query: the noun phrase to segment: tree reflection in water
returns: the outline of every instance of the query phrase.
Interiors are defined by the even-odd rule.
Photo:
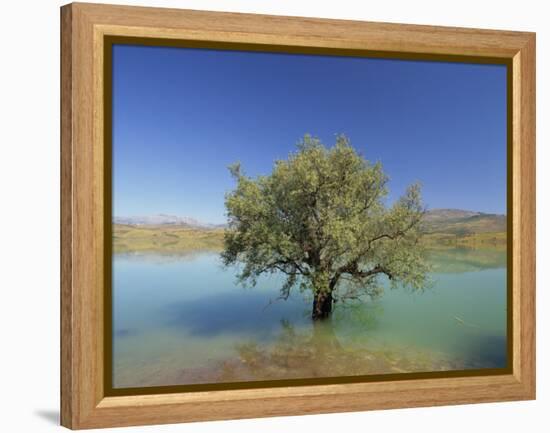
[[[403,351],[385,348],[374,349],[347,347],[338,340],[331,320],[312,324],[310,331],[297,331],[289,322],[281,321],[281,331],[273,344],[264,347],[254,343],[241,344],[237,348],[239,359],[223,362],[221,377],[217,380],[226,382],[231,381],[268,380],[381,374],[453,370],[464,368],[462,363],[445,359],[441,355],[407,349]]]

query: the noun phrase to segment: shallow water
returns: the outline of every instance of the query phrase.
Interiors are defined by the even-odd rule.
[[[434,266],[433,285],[421,294],[402,289],[387,290],[378,300],[352,304],[337,304],[331,321],[315,326],[310,320],[311,298],[297,291],[286,301],[276,300],[282,279],[275,276],[261,279],[255,288],[243,288],[237,284],[234,270],[222,268],[217,253],[209,252],[183,255],[135,254],[116,255],[113,260],[113,382],[115,387],[149,386],[366,374],[506,367],[506,256],[504,252],[457,249],[432,252]]]

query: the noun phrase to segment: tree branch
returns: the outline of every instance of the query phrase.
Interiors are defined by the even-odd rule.
[[[387,238],[393,240],[403,236],[417,224],[421,221],[421,217],[413,218],[411,222],[403,229],[395,231],[395,232],[390,234],[386,233],[381,234],[367,241],[368,246],[367,251],[370,250],[370,245],[374,242],[381,239]]]
[[[379,274],[383,274],[387,275],[390,280],[393,279],[393,275],[391,271],[387,268],[379,264],[373,268],[367,271],[360,270],[357,261],[354,261],[340,268],[336,273],[334,278],[338,279],[342,274],[347,274],[351,275],[355,277],[364,278],[375,275]]]

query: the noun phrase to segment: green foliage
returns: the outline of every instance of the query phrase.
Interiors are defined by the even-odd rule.
[[[281,297],[286,298],[294,286],[314,293],[332,293],[335,300],[379,295],[382,287],[380,277],[386,276],[394,287],[399,284],[420,290],[426,285],[428,268],[423,248],[419,242],[420,226],[424,213],[419,185],[411,185],[402,197],[389,208],[384,205],[388,179],[379,163],[371,163],[358,154],[344,135],[338,136],[333,147],[327,148],[316,138],[306,135],[288,159],[276,161],[271,175],[250,178],[244,174],[239,163],[229,167],[238,185],[226,197],[226,207],[229,221],[224,240],[225,247],[221,257],[226,265],[241,265],[239,276],[241,282],[255,284],[258,277],[265,273],[281,272],[287,276],[286,282],[281,289]]]

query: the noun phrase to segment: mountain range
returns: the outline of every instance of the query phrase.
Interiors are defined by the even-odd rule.
[[[117,224],[137,226],[162,226],[166,225],[185,226],[196,228],[220,228],[225,226],[225,224],[212,224],[203,222],[191,217],[165,214],[155,214],[155,215],[121,217],[114,217],[113,222]]]
[[[507,220],[506,215],[486,213],[456,209],[434,209],[427,212],[424,219],[424,233],[448,233],[462,236],[471,234],[482,233],[505,232],[507,227]]]
[[[502,232],[506,231],[506,216],[501,214],[493,214],[457,209],[435,209],[427,211],[424,220],[424,231],[427,233],[449,233],[459,235],[465,235],[478,233]],[[165,214],[154,214],[156,215],[120,217],[115,217],[113,221],[116,224],[136,226],[183,226],[202,229],[209,229],[222,228],[226,226],[225,224],[212,224],[203,222],[191,217]]]

